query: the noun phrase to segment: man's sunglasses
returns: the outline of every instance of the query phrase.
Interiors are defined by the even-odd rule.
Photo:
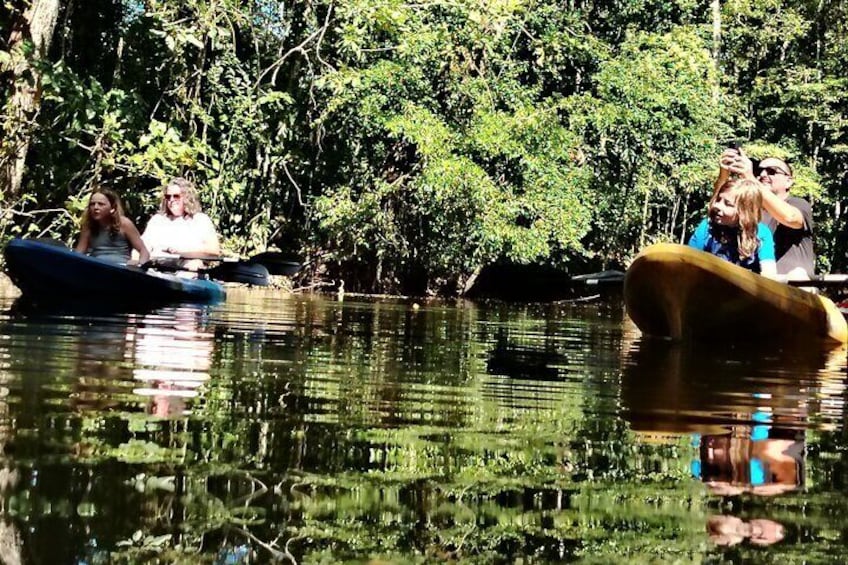
[[[172,200],[170,199],[180,200],[181,198],[181,194],[165,194],[164,196],[166,200]]]
[[[768,166],[770,167],[763,167],[758,170],[758,177],[764,173],[770,176],[774,176],[779,174],[787,176],[790,176],[790,173],[778,167],[774,167]]]

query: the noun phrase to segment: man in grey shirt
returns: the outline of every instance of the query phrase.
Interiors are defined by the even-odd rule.
[[[721,155],[719,176],[715,183],[716,188],[721,186],[734,174],[740,177],[758,181],[761,187],[764,211],[762,220],[774,233],[777,273],[789,279],[802,280],[811,278],[814,274],[815,260],[812,237],[814,226],[811,205],[804,199],[790,195],[789,191],[794,182],[792,168],[784,161],[777,158],[766,158],[759,163],[758,172],[755,176],[752,162],[741,149],[728,149]]]

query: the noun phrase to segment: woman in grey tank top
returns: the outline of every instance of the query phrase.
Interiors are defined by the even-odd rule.
[[[124,216],[120,199],[115,192],[104,188],[97,188],[91,193],[88,206],[83,216],[80,238],[74,250],[114,263],[129,264],[131,249],[135,249],[139,254],[138,262],[142,264],[149,260],[149,253],[132,221]]]

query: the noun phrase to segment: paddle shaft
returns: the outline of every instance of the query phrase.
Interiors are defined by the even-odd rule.
[[[780,281],[791,286],[800,287],[828,288],[833,289],[845,288],[848,289],[848,274],[823,274],[810,279],[802,280],[788,280]],[[605,272],[588,274],[577,277],[573,277],[571,281],[582,283],[587,286],[616,285],[623,285],[624,277],[623,273],[619,276]]]

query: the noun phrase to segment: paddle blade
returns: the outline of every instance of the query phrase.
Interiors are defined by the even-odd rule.
[[[249,263],[263,265],[268,269],[269,274],[287,276],[292,276],[298,272],[302,267],[301,263],[294,261],[288,260],[284,254],[280,252],[274,252],[266,251],[253,256],[249,259]]]
[[[260,264],[256,264],[240,262],[234,262],[232,263],[223,263],[207,271],[208,275],[212,278],[227,282],[233,282],[258,286],[267,286],[269,283],[269,273],[267,268]]]

